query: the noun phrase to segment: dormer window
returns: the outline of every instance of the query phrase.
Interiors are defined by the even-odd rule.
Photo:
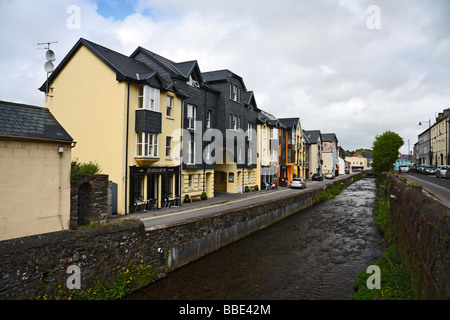
[[[200,86],[198,81],[193,79],[192,76],[193,75],[190,75],[187,82],[188,85],[199,88]]]

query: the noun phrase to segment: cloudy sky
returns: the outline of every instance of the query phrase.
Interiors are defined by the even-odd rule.
[[[401,152],[408,153],[408,138],[411,148],[417,140],[417,135],[427,129],[429,119],[433,123],[438,112],[450,107],[450,0],[317,0],[313,1],[301,0],[130,0],[126,1],[106,0],[16,0],[12,1],[0,0],[0,67],[3,75],[0,80],[0,100],[44,106],[44,96],[38,89],[47,78],[44,70],[45,52],[37,43],[58,41],[50,46],[56,55],[55,65],[59,63],[81,36],[87,39],[127,55],[131,54],[137,46],[141,46],[177,62],[197,60],[202,72],[223,69],[229,69],[243,78],[248,90],[253,90],[260,108],[278,117],[300,117],[303,129],[335,132],[343,149],[371,148],[374,137],[388,130],[395,131],[406,140]],[[418,126],[419,121],[425,122],[426,126]]]

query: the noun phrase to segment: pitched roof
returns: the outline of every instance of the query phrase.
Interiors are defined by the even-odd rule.
[[[320,130],[303,130],[303,136],[309,144],[317,144],[318,142],[319,137],[321,137],[321,133]]]
[[[59,123],[50,112],[49,109],[35,106],[14,103],[10,102],[0,101],[0,136],[11,138],[33,138],[58,141],[73,142],[72,138]]]
[[[298,116],[297,118],[279,118],[279,120],[286,128],[290,129],[295,128],[296,130],[299,120]]]
[[[322,133],[322,141],[326,141],[329,142],[334,140],[335,138],[336,142],[338,141],[336,135],[333,133]]]
[[[223,70],[210,71],[202,73],[203,77],[203,79],[207,82],[211,83],[218,82],[226,82],[231,77],[236,77],[241,83],[244,90],[245,91],[247,91],[245,84],[242,78],[238,75],[227,69],[223,69]]]
[[[75,54],[82,45],[86,46],[86,47],[116,73],[116,77],[117,81],[126,81],[142,83],[143,82],[150,81],[150,79],[155,79],[160,83],[161,87],[166,87],[166,85],[160,76],[153,70],[143,63],[112,50],[82,38],[79,39],[79,40],[64,58],[54,71],[49,75],[49,82],[51,83]],[[40,90],[45,92],[46,86],[46,82],[41,86]]]

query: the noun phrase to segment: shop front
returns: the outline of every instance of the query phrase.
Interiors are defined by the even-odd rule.
[[[172,167],[144,167],[130,166],[130,213],[142,210],[158,209],[164,207],[169,201],[180,197],[180,166]]]

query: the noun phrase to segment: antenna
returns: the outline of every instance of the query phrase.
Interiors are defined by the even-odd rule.
[[[37,48],[40,49],[46,49],[46,56],[47,62],[45,62],[44,67],[45,70],[47,74],[46,89],[46,102],[47,100],[49,89],[49,83],[48,78],[49,80],[49,74],[53,72],[54,70],[54,66],[52,62],[56,60],[54,52],[50,49],[50,44],[55,43],[59,43],[56,41],[52,42],[48,42],[38,43],[38,45],[46,45],[46,47],[44,48]]]

